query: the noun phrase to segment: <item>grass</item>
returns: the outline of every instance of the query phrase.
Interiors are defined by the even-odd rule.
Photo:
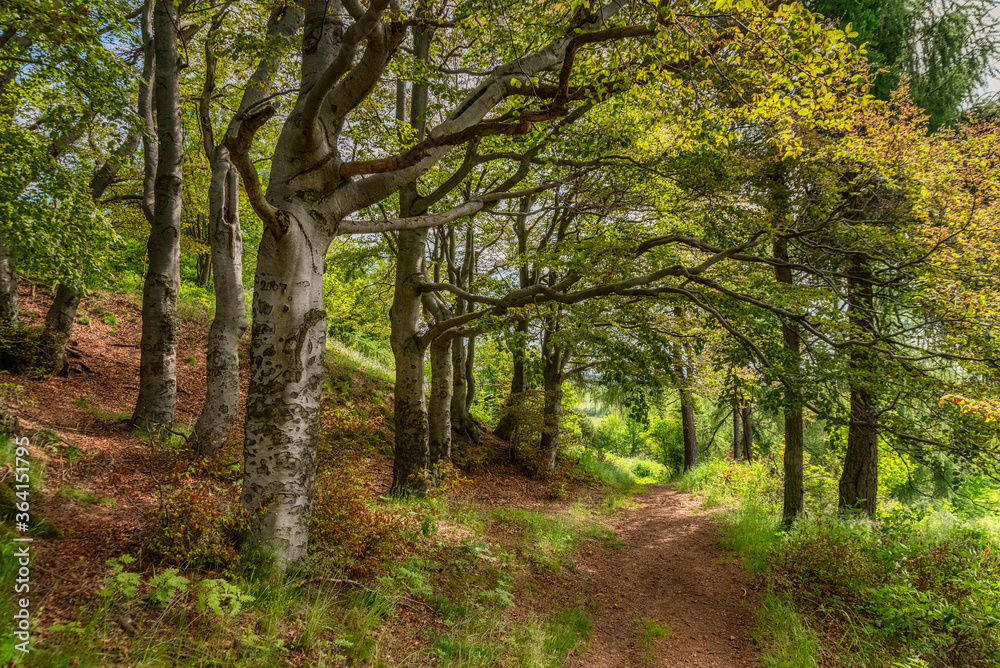
[[[381,352],[371,355],[366,352],[350,346],[331,337],[327,343],[330,354],[330,361],[337,363],[351,371],[357,370],[363,367],[366,372],[375,379],[391,384],[395,382],[395,366],[391,354],[387,355]]]
[[[673,634],[669,628],[662,625],[654,619],[647,618],[640,620],[640,626],[642,633],[643,643],[644,647],[649,648],[653,647],[657,638],[668,638]]]
[[[92,505],[107,503],[109,500],[82,489],[69,486],[63,486],[56,492],[55,497],[74,500],[85,504]]]
[[[669,472],[663,465],[651,460],[639,458],[626,458],[578,446],[567,448],[567,455],[579,458],[576,467],[576,474],[585,479],[589,478],[601,486],[605,495],[604,504],[606,513],[627,506],[634,495],[644,493],[646,484],[668,482]],[[637,476],[636,471],[642,474]]]
[[[72,403],[83,411],[99,419],[116,422],[123,422],[131,419],[131,412],[120,412],[112,413],[104,410],[94,405],[92,396],[88,394],[87,394],[72,400]]]
[[[760,658],[761,664],[767,668],[817,668],[820,646],[818,637],[797,611],[790,596],[768,592],[761,598],[760,607],[756,615],[756,626],[752,636],[763,648]]]
[[[520,530],[522,549],[530,556],[533,561],[548,569],[557,571],[564,567],[570,567],[574,564],[572,556],[583,539],[588,538],[603,541],[606,545],[613,547],[621,544],[614,532],[602,525],[584,516],[579,512],[566,516],[549,516],[537,512],[520,509],[497,509],[489,517],[489,522],[495,525],[505,525]]]
[[[737,553],[741,559],[743,567],[751,574],[762,574],[767,572],[770,567],[770,558],[779,549],[781,541],[780,529],[780,519],[774,514],[768,512],[756,505],[745,505],[732,512],[721,514],[723,538],[720,542],[721,546]]]

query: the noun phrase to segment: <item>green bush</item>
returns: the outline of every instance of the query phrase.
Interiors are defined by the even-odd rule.
[[[1000,544],[995,533],[938,512],[919,522],[899,516],[882,523],[827,517],[800,520],[787,537],[781,557],[783,575],[793,587],[802,589],[825,616],[839,619],[850,631],[851,651],[862,656],[894,655],[898,659],[954,668],[1000,664],[1000,564],[997,560]]]

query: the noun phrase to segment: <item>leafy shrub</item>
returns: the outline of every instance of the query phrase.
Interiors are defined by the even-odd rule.
[[[800,521],[787,538],[782,559],[784,577],[830,616],[852,627],[853,650],[867,655],[892,654],[909,661],[952,668],[995,665],[1000,661],[1000,566],[996,558],[1000,543],[995,535],[979,527],[958,521],[944,522],[934,516],[921,522],[898,518],[880,524],[827,517]]]
[[[165,486],[158,508],[154,511],[155,529],[148,542],[149,548],[168,562],[180,566],[231,566],[239,561],[238,547],[249,527],[250,513],[231,501],[230,491],[223,487],[214,486],[207,482],[186,481],[178,486]]]
[[[780,507],[781,499],[781,482],[773,473],[770,462],[766,460],[756,460],[752,462],[725,460],[711,458],[684,474],[678,485],[681,490],[701,494],[706,505],[755,505],[767,510],[773,510]]]
[[[342,462],[338,467],[318,473],[316,499],[310,527],[310,533],[313,555],[323,567],[329,567],[353,577],[367,576],[381,571],[385,561],[407,548],[406,530],[410,524],[405,517],[398,517],[375,508],[375,496],[362,482],[360,465],[355,462]]]

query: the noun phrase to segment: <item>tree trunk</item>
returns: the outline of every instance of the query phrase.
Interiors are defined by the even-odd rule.
[[[326,316],[322,289],[326,252],[332,239],[311,227],[307,212],[297,212],[296,222],[278,242],[270,230],[265,230],[258,254],[253,308],[251,381],[246,406],[243,507],[253,512],[267,510],[255,519],[254,536],[284,567],[306,556],[309,524],[314,496],[316,451],[325,363]]]
[[[149,264],[143,287],[141,351],[139,375],[139,394],[132,419],[133,426],[152,431],[168,426],[173,422],[176,399],[176,350],[180,333],[180,322],[176,312],[180,278],[180,246],[183,164],[183,132],[179,98],[179,59],[177,39],[178,10],[174,0],[157,0],[154,13],[155,91],[159,151],[156,171],[154,212],[147,249]]]
[[[453,372],[451,408],[451,416],[452,426],[456,433],[465,440],[471,442],[478,440],[478,431],[468,412],[468,403],[470,380],[467,375],[469,370],[468,357],[468,350],[464,338],[458,337],[452,341],[452,358]],[[461,311],[455,314],[460,315]]]
[[[513,441],[516,432],[520,409],[523,403],[526,386],[525,380],[526,336],[528,328],[528,320],[520,320],[517,325],[512,349],[513,365],[513,372],[510,392],[505,403],[505,411],[498,422],[494,434],[505,441]]]
[[[466,390],[463,419],[471,425],[473,421],[470,414],[471,408],[474,402],[476,394],[475,367],[476,336],[472,334],[469,338],[466,350],[466,358],[465,362],[466,366]]]
[[[452,378],[451,341],[439,337],[430,345],[431,375],[431,387],[428,411],[429,429],[429,460],[431,468],[431,482],[436,487],[440,481],[440,465],[449,462],[451,457],[451,406]]]
[[[80,299],[80,292],[62,284],[58,284],[53,302],[47,312],[46,319],[46,327],[62,336],[64,340],[70,338]]]
[[[207,384],[205,405],[194,428],[193,441],[196,453],[202,456],[211,455],[223,447],[233,429],[238,412],[240,396],[238,351],[240,341],[247,328],[243,283],[242,240],[239,216],[239,176],[230,161],[227,148],[218,147],[213,155],[211,184],[209,194],[209,226],[212,255],[211,264],[215,269],[216,312],[210,329],[207,354]]]
[[[740,403],[738,400],[734,400],[733,405],[733,459],[737,461],[741,458],[742,432],[741,422]]]
[[[785,447],[783,461],[784,476],[783,497],[783,521],[785,528],[790,527],[803,509],[804,499],[803,459],[804,455],[803,426],[802,408],[797,396],[798,389],[792,386],[799,373],[800,339],[798,332],[793,326],[783,323],[782,332],[787,356],[788,383],[785,388],[784,407],[784,427]],[[778,232],[773,245],[773,257],[780,262],[788,262],[787,240]],[[787,266],[775,266],[776,281],[780,284],[792,286],[793,278],[791,268]]]
[[[689,471],[697,465],[698,455],[698,448],[697,435],[694,414],[694,403],[692,394],[687,387],[686,379],[681,379],[680,399],[682,418],[682,429],[684,445],[684,472]]]
[[[743,433],[742,440],[743,457],[749,462],[753,460],[754,451],[753,442],[753,430],[752,407],[748,400],[743,400],[741,408],[741,420]]]
[[[429,463],[428,421],[424,388],[424,349],[419,342],[421,296],[419,288],[423,275],[426,230],[399,231],[394,296],[390,312],[391,335],[390,340],[394,355],[396,371],[394,402],[395,432],[395,449],[392,490],[396,494],[425,494],[427,487],[425,476]]]
[[[543,426],[540,445],[540,451],[547,456],[547,467],[550,472],[555,468],[559,445],[562,413],[563,381],[563,372],[565,353],[556,345],[545,358],[545,365],[543,373],[544,381],[544,393]]]
[[[17,284],[17,274],[12,250],[5,235],[0,232],[0,326],[9,324],[17,320],[19,309],[19,300]]]
[[[851,350],[851,384],[849,433],[843,471],[839,483],[838,507],[842,509],[858,509],[869,515],[874,515],[877,507],[878,462],[878,433],[874,394],[870,389],[875,373],[872,354],[867,347],[856,345]],[[870,273],[858,257],[848,276],[848,314],[852,327],[852,338],[870,340],[874,332],[873,313],[873,292]]]

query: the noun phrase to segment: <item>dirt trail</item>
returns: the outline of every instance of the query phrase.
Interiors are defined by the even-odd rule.
[[[690,496],[667,486],[650,486],[648,493],[634,497],[640,507],[627,510],[615,519],[614,529],[625,545],[619,549],[593,549],[578,556],[578,593],[595,602],[593,642],[589,651],[568,665],[606,668],[651,665],[702,668],[742,668],[756,665],[756,646],[750,635],[756,594],[738,563],[716,545],[717,535],[708,515],[696,512],[700,504]],[[670,637],[653,639],[651,647],[644,642],[643,621],[651,619],[670,630]]]

